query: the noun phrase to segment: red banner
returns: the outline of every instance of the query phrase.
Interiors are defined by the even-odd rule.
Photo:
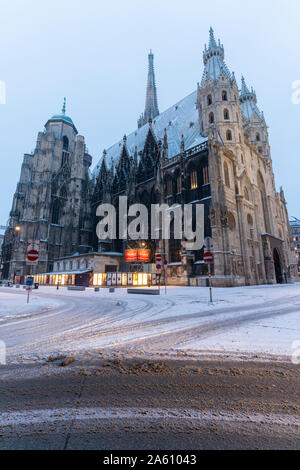
[[[146,249],[142,249],[138,250],[138,261],[147,262],[151,261],[150,260],[150,250]]]
[[[132,262],[137,261],[138,257],[138,251],[136,250],[126,250],[125,252],[125,256],[126,262]]]

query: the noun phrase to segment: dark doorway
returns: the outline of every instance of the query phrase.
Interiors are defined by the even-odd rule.
[[[279,253],[277,249],[275,248],[273,252],[274,265],[275,269],[276,280],[278,284],[282,284],[283,282],[283,278],[281,265]]]

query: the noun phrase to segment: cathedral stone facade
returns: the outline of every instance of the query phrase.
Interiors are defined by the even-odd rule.
[[[283,189],[276,191],[266,121],[258,106],[255,91],[249,88],[243,77],[240,90],[234,75],[225,64],[223,44],[216,42],[212,28],[209,34],[209,42],[203,53],[204,70],[202,79],[195,91],[163,113],[159,114],[152,51],[149,55],[148,79],[145,112],[139,117],[137,129],[103,152],[103,157],[92,173],[88,172],[92,160],[86,149],[83,137],[78,135],[72,120],[65,113],[65,105],[61,114],[53,116],[46,124],[44,133],[39,133],[35,152],[31,155],[25,155],[3,247],[3,278],[29,273],[25,261],[28,240],[39,241],[41,259],[36,269],[39,273],[49,273],[60,259],[86,253],[104,254],[118,257],[118,271],[129,272],[133,269],[120,255],[128,248],[148,247],[151,253],[151,264],[139,268],[151,272],[157,251],[165,253],[168,259],[168,283],[186,285],[206,285],[207,267],[203,262],[204,249],[188,252],[184,241],[173,239],[174,221],[171,222],[171,237],[170,241],[154,240],[98,240],[96,236],[96,207],[103,202],[113,203],[117,209],[119,196],[128,196],[128,204],[139,202],[149,206],[156,203],[178,204],[203,204],[205,209],[205,235],[213,239],[214,263],[212,267],[213,283],[217,286],[229,286],[287,282],[293,278],[295,267],[291,232]],[[14,230],[17,225],[22,229],[17,235]]]

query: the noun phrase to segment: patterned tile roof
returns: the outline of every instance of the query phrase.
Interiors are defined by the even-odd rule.
[[[198,113],[196,106],[197,92],[195,91],[156,117],[152,123],[152,128],[157,139],[163,141],[164,129],[166,129],[168,142],[168,157],[172,158],[180,153],[181,136],[184,135],[185,147],[186,150],[199,144],[207,141],[207,138],[201,135],[198,119]],[[133,155],[136,146],[138,152],[143,150],[145,141],[149,127],[148,123],[127,136],[127,148],[130,155]],[[116,164],[120,156],[123,144],[123,138],[118,142],[106,150],[106,160],[110,166],[111,160]],[[97,175],[101,165],[101,160],[94,170],[94,174]]]

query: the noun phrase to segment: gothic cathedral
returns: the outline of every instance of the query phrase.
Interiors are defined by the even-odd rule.
[[[78,256],[91,255],[117,257],[117,271],[130,273],[131,266],[125,262],[124,253],[127,248],[147,247],[151,254],[150,265],[142,268],[153,273],[155,252],[164,250],[168,258],[168,283],[176,285],[206,285],[207,267],[203,262],[204,249],[189,252],[183,241],[174,239],[174,221],[171,222],[171,239],[166,241],[146,239],[137,241],[97,239],[95,228],[97,223],[96,208],[105,201],[118,206],[118,196],[127,195],[129,204],[140,202],[148,207],[152,204],[165,203],[169,205],[203,204],[205,216],[205,236],[211,237],[213,242],[214,262],[212,269],[214,286],[232,286],[287,282],[293,278],[295,263],[292,247],[292,238],[283,190],[276,192],[266,120],[258,106],[255,91],[248,87],[243,77],[240,90],[235,76],[224,63],[224,46],[214,38],[214,32],[210,28],[209,41],[203,52],[204,72],[196,90],[164,112],[159,113],[154,70],[154,56],[150,50],[145,110],[138,120],[137,129],[103,152],[103,157],[91,174],[89,169],[92,159],[85,146],[84,138],[78,134],[72,119],[66,115],[65,103],[61,113],[48,120],[44,132],[39,133],[34,154],[25,154],[3,246],[3,279],[29,274],[25,259],[29,239],[38,241],[40,249],[40,260],[35,270],[39,273],[51,273],[58,260]],[[16,236],[14,229],[17,225],[22,229]]]

